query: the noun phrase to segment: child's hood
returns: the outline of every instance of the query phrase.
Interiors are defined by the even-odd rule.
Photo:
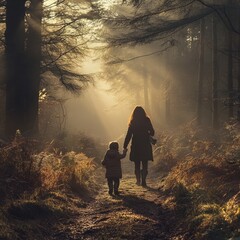
[[[119,154],[120,153],[116,150],[108,150],[106,154],[109,158],[114,158],[118,156]]]

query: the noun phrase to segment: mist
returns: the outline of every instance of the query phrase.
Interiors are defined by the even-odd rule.
[[[86,61],[82,69],[83,73],[95,75],[94,82],[89,84],[86,89],[81,92],[80,96],[68,95],[68,99],[64,105],[66,112],[66,120],[65,131],[71,134],[78,133],[83,133],[90,137],[96,138],[103,142],[107,142],[115,140],[122,141],[126,133],[130,116],[135,106],[138,105],[145,107],[147,113],[151,118],[156,129],[166,125],[166,121],[164,116],[165,108],[165,93],[164,84],[166,80],[173,76],[166,70],[164,62],[157,67],[154,63],[160,56],[140,57],[150,52],[154,50],[154,45],[143,48],[127,49],[129,56],[139,56],[140,58],[120,64],[114,65],[103,64],[102,60],[94,61]],[[147,84],[147,93],[144,89],[145,84]],[[126,53],[126,49],[120,52],[121,54]]]
[[[224,0],[219,1],[165,0],[5,0],[0,2],[0,203],[0,239],[10,240],[15,239],[137,239],[194,239],[198,240],[215,239],[240,240],[240,194],[239,190],[240,174],[240,17],[240,1]]]
[[[186,75],[180,66],[171,61],[169,56],[176,54],[180,46],[174,46],[170,48],[153,43],[145,46],[130,48],[118,49],[115,53],[121,61],[119,64],[103,64],[100,58],[97,62],[90,59],[86,61],[82,71],[87,74],[91,74],[95,75],[93,84],[90,83],[86,89],[78,96],[71,95],[64,105],[66,109],[66,125],[65,130],[70,133],[75,133],[80,132],[105,142],[122,139],[126,132],[129,118],[132,111],[136,105],[140,105],[144,107],[147,113],[151,118],[157,132],[164,128],[170,128],[180,124],[191,120],[194,116],[195,106],[190,102],[186,108],[182,109],[174,106],[178,103],[187,101],[190,97],[185,94],[185,86],[181,86],[181,80],[188,82],[197,82],[196,75]],[[169,122],[169,116],[166,116],[166,105],[169,97],[171,97],[171,104],[175,109],[172,114],[172,122]],[[192,63],[192,71],[196,70],[197,64]],[[167,95],[171,86],[171,91],[170,96]],[[176,103],[175,96],[179,98]]]
[[[81,132],[84,133],[90,137],[93,137],[103,141],[119,140],[125,132],[127,128],[127,124],[129,116],[131,112],[131,108],[125,103],[118,102],[117,97],[106,89],[107,86],[103,83],[95,86],[91,86],[81,95],[83,96],[73,98],[67,101],[65,106],[66,108],[67,119],[66,120],[66,130],[71,133]]]

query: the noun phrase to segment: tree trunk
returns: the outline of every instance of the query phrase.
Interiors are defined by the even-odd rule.
[[[148,74],[145,74],[143,81],[144,81],[144,103],[146,112],[148,112],[150,114],[149,98],[149,83]]]
[[[38,101],[40,77],[41,51],[41,32],[42,10],[42,6],[43,0],[31,0],[30,5],[30,11],[29,9],[30,16],[28,24],[27,40],[26,42],[25,25],[24,21],[25,19],[25,0],[8,0],[6,6],[6,33],[5,31],[6,45],[5,49],[6,57],[7,80],[6,93],[6,124],[5,128],[7,136],[13,136],[18,128],[23,135],[31,135],[34,133],[38,132]]]
[[[25,89],[26,85],[24,84],[25,78],[25,58],[24,54],[25,36],[25,28],[24,24],[25,10],[25,0],[7,0],[6,5],[6,20],[5,43],[6,69],[6,111],[5,132],[7,136],[13,136],[18,128],[22,131],[25,131],[25,121],[24,117],[25,107]]]
[[[27,122],[28,126],[29,134],[32,135],[38,134],[38,110],[39,106],[38,103],[39,97],[40,77],[41,55],[41,47],[42,43],[41,34],[41,27],[43,7],[43,0],[31,0],[30,9],[30,15],[28,32],[27,39],[27,50],[26,48],[27,62],[28,69],[27,76],[27,104],[28,102],[27,109]]]
[[[233,116],[233,58],[232,53],[233,55],[233,49],[232,42],[233,38],[231,29],[229,29],[228,32],[228,78],[228,94],[229,102],[228,100],[229,105],[228,114],[229,118],[232,118]],[[230,10],[231,12],[231,0],[229,2]]]
[[[140,103],[141,101],[140,92],[137,88],[135,95],[135,100],[136,104],[134,105],[142,105]]]
[[[199,58],[199,64],[198,81],[198,93],[197,110],[197,122],[200,126],[202,122],[202,99],[203,85],[203,81],[204,57],[204,48],[205,26],[205,21],[206,20],[202,19],[200,25],[200,41]]]
[[[238,105],[237,116],[237,120],[240,121],[240,35],[238,35],[238,54],[237,65],[238,63],[237,68],[238,73],[237,76],[237,85],[238,101]],[[239,11],[238,18],[238,30],[240,33],[240,8],[238,8],[238,13]]]
[[[170,88],[170,82],[169,80],[165,80],[167,81],[166,84],[165,99],[165,109],[166,123],[170,124],[171,122],[171,108],[170,93],[171,89]]]
[[[212,52],[212,125],[214,129],[218,129],[219,125],[218,112],[218,83],[217,74],[218,70],[217,57],[217,33],[216,18],[214,14],[212,17],[212,45],[213,43]]]

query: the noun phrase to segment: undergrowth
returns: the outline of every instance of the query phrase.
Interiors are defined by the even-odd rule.
[[[86,201],[90,200],[92,195],[96,192],[98,186],[95,180],[96,163],[93,158],[89,158],[83,152],[67,151],[63,152],[58,150],[58,145],[53,146],[52,142],[48,143],[40,142],[36,140],[23,138],[18,131],[15,138],[12,142],[0,147],[0,204],[1,208],[0,213],[0,239],[44,239],[44,234],[49,235],[49,229],[54,226],[55,219],[70,215],[75,214],[76,208],[85,206]]]
[[[158,173],[160,171],[165,173],[165,178],[160,188],[167,193],[167,197],[165,201],[166,207],[175,209],[178,221],[172,223],[172,234],[181,235],[183,239],[210,240],[215,240],[235,239],[240,236],[240,157],[240,126],[238,122],[226,124],[224,129],[218,132],[213,132],[212,130],[204,131],[202,129],[195,127],[191,124],[177,130],[173,134],[165,133],[159,136],[160,144],[155,150],[155,168]]]
[[[221,240],[230,239],[237,239],[240,235],[240,191],[239,187],[240,179],[240,138],[239,123],[228,123],[223,130],[216,132],[195,127],[191,124],[176,130],[172,133],[162,133],[158,138],[159,145],[154,150],[155,159],[154,164],[155,171],[164,173],[165,177],[159,188],[166,193],[162,203],[163,208],[171,210],[175,215],[166,220],[165,224],[171,229],[169,239]],[[49,229],[55,225],[56,219],[72,215],[78,207],[84,207],[97,187],[95,176],[96,168],[99,160],[93,159],[93,156],[102,156],[102,148],[95,141],[85,137],[75,136],[62,137],[44,144],[32,139],[23,139],[19,133],[14,141],[0,148],[0,239],[43,239],[49,235]]]

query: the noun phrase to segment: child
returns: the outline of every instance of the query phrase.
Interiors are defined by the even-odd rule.
[[[119,151],[119,146],[118,142],[112,142],[109,144],[109,148],[106,153],[103,161],[102,162],[106,169],[106,176],[108,184],[109,190],[109,194],[112,195],[114,190],[114,194],[117,195],[119,195],[119,191],[118,190],[120,182],[120,178],[122,178],[121,159],[125,158],[127,150],[128,149],[124,149],[123,154],[120,154]]]

